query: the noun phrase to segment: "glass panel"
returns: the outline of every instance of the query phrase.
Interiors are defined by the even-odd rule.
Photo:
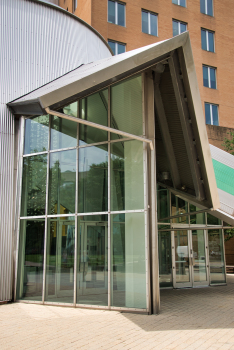
[[[206,124],[207,124],[211,125],[211,121],[210,108],[210,104],[206,103],[205,104],[205,112]]]
[[[205,0],[200,0],[200,12],[206,14],[205,5]]]
[[[111,144],[111,210],[114,211],[125,210],[144,209],[144,186],[143,163],[143,143],[138,141],[127,141],[125,142],[118,142]]]
[[[111,89],[111,127],[116,129],[130,133],[136,135],[142,135],[143,131],[142,127],[143,123],[142,116],[142,81],[141,76],[136,76],[138,77],[131,78],[112,86]],[[115,134],[110,134],[112,139],[119,139],[123,137]]]
[[[208,72],[208,67],[204,66],[203,67],[203,84],[205,87],[209,87]]]
[[[204,225],[206,224],[205,217],[205,212],[201,213],[195,214],[194,215],[190,215],[190,224],[200,224]],[[190,213],[201,210],[201,209],[191,204],[190,205]]]
[[[220,219],[219,219],[212,215],[208,213],[207,214],[207,225],[220,225],[222,224]]]
[[[173,286],[172,275],[172,267],[171,246],[171,233],[169,232],[159,232],[159,273],[160,287],[169,287]]]
[[[142,31],[143,33],[147,33],[148,35],[148,12],[146,12],[142,11]]]
[[[207,50],[207,44],[206,35],[206,31],[205,30],[201,30],[201,38],[202,48],[203,50]]]
[[[153,14],[150,14],[150,34],[156,36],[157,36],[157,16]]]
[[[192,231],[192,236],[193,256],[193,266],[194,278],[194,282],[198,282],[207,281],[206,264],[205,242],[204,231],[202,230],[195,230],[197,231]]]
[[[45,224],[44,220],[21,220],[20,225],[19,245],[18,260],[17,292],[17,299],[20,299],[36,301],[42,301],[43,268],[44,252],[44,238]]]
[[[51,116],[51,150],[66,148],[71,147],[76,147],[77,143],[77,123],[61,118],[55,116]]]
[[[220,283],[225,283],[226,281],[225,271],[224,256],[222,230],[208,230],[209,245],[209,249],[210,271],[210,278],[211,284]]]
[[[213,16],[213,0],[207,0],[207,14],[211,16]]]
[[[172,0],[173,5],[174,4],[178,4],[176,5],[180,4],[177,2],[180,0]]]
[[[45,215],[46,188],[47,166],[47,154],[32,156],[24,158],[23,163],[22,189],[21,206],[21,216],[30,216]]]
[[[96,305],[108,306],[108,228],[108,218],[106,214],[101,216],[86,216],[78,218],[78,238],[77,277],[77,304]]]
[[[64,218],[48,219],[47,249],[46,272],[46,293],[45,300],[47,301],[63,303],[73,303],[74,279],[74,251],[75,229],[75,220],[72,218]]]
[[[70,104],[62,109],[62,113],[70,115],[77,118],[78,108],[78,102],[73,102],[75,103]]]
[[[56,152],[50,154],[50,163],[49,186],[49,201],[48,210],[49,214],[67,214],[75,212],[75,207],[76,175],[76,150],[69,150],[67,151]]]
[[[170,207],[169,194],[167,189],[160,186],[158,186],[157,196],[158,194],[157,201],[158,199],[157,205],[158,219],[163,219],[170,216]],[[164,222],[169,222],[169,219],[165,220],[162,221]]]
[[[125,26],[125,5],[120,3],[118,3],[118,25]]]
[[[101,146],[96,146],[81,148],[79,150],[79,173],[78,196],[79,212],[99,212],[108,210],[108,166],[108,147],[106,144]]]
[[[115,24],[115,2],[109,0],[108,3],[108,22]]]
[[[188,203],[182,199],[176,196],[172,193],[171,196],[171,204],[172,208],[171,213],[172,216],[176,215],[180,215],[188,212]],[[172,222],[175,223],[188,223],[188,216],[183,216],[176,218],[172,219]]]
[[[173,36],[179,35],[179,23],[177,21],[173,21]]]
[[[213,121],[213,125],[217,125],[217,126],[219,125],[218,116],[218,106],[216,105],[212,105],[212,109]]]
[[[180,23],[180,33],[182,33],[186,31],[187,29],[187,25],[183,23]]]
[[[134,308],[146,308],[146,278],[145,245],[145,226],[144,213],[129,213],[125,214],[115,214],[111,215],[111,230],[112,252],[112,306]]]
[[[99,124],[106,126],[108,125],[108,89],[96,93],[88,97],[81,100],[80,103],[80,118]],[[107,132],[102,130],[91,127],[86,125],[80,124],[79,127],[79,145],[83,145],[93,143],[102,142],[108,140],[108,136]]]
[[[115,43],[111,41],[108,40],[108,43],[110,47],[113,52],[114,56],[115,55],[117,54],[115,48]]]
[[[180,6],[186,7],[186,0],[180,0]]]
[[[188,236],[188,232],[186,231],[174,231],[175,247],[175,255],[176,275],[176,283],[183,283],[190,282],[189,260]]]
[[[125,45],[123,44],[118,44],[120,43],[117,44],[118,48],[118,54],[124,53],[125,51]]]
[[[214,34],[210,32],[208,32],[208,38],[209,46],[209,50],[210,52],[214,52]]]
[[[216,77],[215,70],[214,68],[210,68],[210,80],[211,88],[216,89]]]
[[[39,116],[34,118],[30,118],[25,120],[25,129],[24,150],[24,154],[28,154],[41,152],[49,150],[48,149],[48,143],[49,121],[49,116],[47,115],[42,115],[44,116]]]

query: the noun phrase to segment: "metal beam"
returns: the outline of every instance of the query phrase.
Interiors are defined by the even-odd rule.
[[[152,140],[139,136],[135,135],[125,132],[109,127],[105,126],[102,125],[78,118],[62,113],[52,110],[51,111],[49,107],[45,108],[45,109],[47,113],[52,115],[57,116],[61,118],[73,121],[77,123],[86,125],[99,129],[103,130],[120,135],[124,136],[128,138],[144,142],[148,143],[150,146],[151,150],[154,150],[154,145],[152,141]]]
[[[196,195],[197,199],[201,201],[205,199],[204,186],[203,188],[201,173],[198,164],[199,159],[193,141],[194,138],[192,128],[190,123],[191,121],[190,119],[188,107],[185,100],[185,93],[182,82],[180,78],[179,67],[179,63],[176,52],[169,58],[169,64],[172,81],[176,99],[177,103],[177,106],[179,114],[184,137],[186,145],[187,153],[194,185]]]
[[[166,116],[162,100],[160,91],[159,86],[155,78],[154,91],[154,96],[155,106],[157,111],[157,115],[161,133],[163,142],[165,149],[170,168],[171,176],[173,183],[174,187],[178,189],[181,188],[181,181],[177,165],[173,147],[169,130]]]

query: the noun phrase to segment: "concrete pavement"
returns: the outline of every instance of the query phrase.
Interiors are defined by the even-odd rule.
[[[161,314],[157,316],[151,316],[119,312],[60,307],[18,303],[0,305],[0,349],[89,349],[168,349],[207,349],[211,350],[220,349],[234,349],[234,275],[228,275],[228,286],[221,286],[181,290],[161,290]]]

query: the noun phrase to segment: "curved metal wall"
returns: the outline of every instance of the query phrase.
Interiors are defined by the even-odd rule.
[[[14,168],[16,170],[14,163],[14,153],[15,119],[5,104],[37,88],[83,64],[111,56],[109,48],[99,35],[87,25],[80,20],[53,5],[41,1],[25,0],[0,0],[0,7],[0,35],[1,39],[0,62],[0,79],[1,83],[0,100],[0,219],[0,301],[12,300],[12,290],[14,239],[14,185]]]

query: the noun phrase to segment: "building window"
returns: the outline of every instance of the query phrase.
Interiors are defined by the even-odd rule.
[[[203,65],[203,84],[204,86],[209,88],[216,89],[216,68],[211,67]]]
[[[213,0],[200,0],[200,12],[207,15],[212,16],[213,16]]]
[[[213,125],[219,125],[218,114],[218,105],[207,103],[205,103],[205,112],[206,124]]]
[[[142,32],[148,34],[156,36],[158,36],[158,24],[157,15],[147,11],[143,10],[142,11]]]
[[[108,40],[108,43],[112,50],[114,54],[115,55],[123,53],[126,51],[126,44],[117,42],[116,41]]]
[[[214,52],[214,32],[209,31],[205,29],[201,29],[201,35],[202,49],[207,51]]]
[[[120,2],[108,0],[108,22],[122,26],[125,26],[125,4],[124,4]]]
[[[79,0],[73,0],[73,11],[75,11],[77,7],[77,1]]]
[[[186,7],[186,0],[172,0],[172,3],[183,7]]]
[[[180,34],[186,31],[187,31],[187,25],[186,23],[175,20],[173,20],[173,36],[179,35]]]

